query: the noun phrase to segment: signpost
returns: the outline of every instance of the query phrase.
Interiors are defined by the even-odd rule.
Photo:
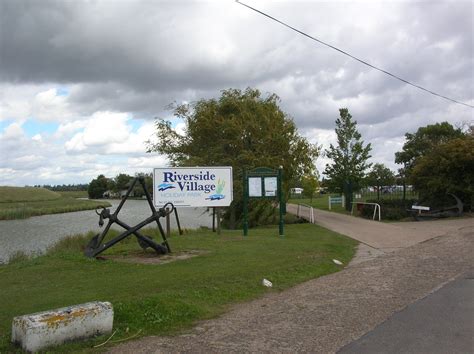
[[[284,235],[284,215],[286,212],[285,203],[282,190],[282,166],[277,170],[264,167],[260,167],[249,171],[243,170],[243,230],[244,236],[248,236],[248,202],[249,198],[269,198],[278,200],[279,204],[279,235],[283,237]]]
[[[333,197],[329,196],[328,199],[328,207],[330,211],[331,209],[332,204],[341,204],[342,207],[346,206],[345,205],[345,198],[343,194],[342,196],[338,197]]]
[[[233,199],[233,190],[232,167],[173,167],[169,168],[155,168],[153,179],[153,199],[155,207],[160,207],[167,203],[171,203],[176,207],[225,207],[230,205]]]

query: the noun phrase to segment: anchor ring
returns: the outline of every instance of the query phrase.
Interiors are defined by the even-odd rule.
[[[100,206],[95,209],[96,214],[100,216],[102,212],[103,211],[98,212],[98,211],[101,207],[102,210],[104,210],[107,208],[103,206]]]

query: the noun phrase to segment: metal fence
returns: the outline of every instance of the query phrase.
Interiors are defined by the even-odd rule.
[[[379,187],[370,187],[364,188],[359,191],[354,193],[354,200],[372,200],[395,199],[417,199],[418,195],[411,186],[405,186],[405,188],[402,186],[383,186]]]

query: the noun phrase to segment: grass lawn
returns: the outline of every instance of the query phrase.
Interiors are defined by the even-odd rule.
[[[0,268],[0,352],[14,351],[15,347],[10,344],[12,318],[16,316],[91,301],[111,301],[115,310],[114,327],[117,331],[113,340],[126,338],[140,331],[139,336],[158,334],[171,334],[189,327],[198,320],[212,318],[224,312],[231,304],[251,300],[268,292],[281,291],[304,281],[341,270],[331,259],[340,259],[345,265],[353,257],[357,242],[315,225],[308,224],[286,225],[285,238],[280,238],[276,227],[251,229],[249,236],[244,238],[241,231],[223,231],[220,237],[208,230],[191,231],[183,236],[172,235],[170,242],[174,255],[193,250],[202,252],[199,256],[164,264],[132,264],[109,260],[102,261],[84,258],[80,249],[85,242],[84,236],[65,240],[47,255],[29,260],[18,260]],[[131,239],[108,250],[109,254],[122,255],[143,253],[135,240]],[[90,351],[92,346],[103,342],[107,337],[103,336],[87,342],[70,344],[54,349],[61,352],[85,350]],[[273,282],[273,288],[267,288],[261,285],[263,277]],[[152,235],[152,229],[143,233]]]
[[[84,192],[55,192],[47,190],[43,188],[25,187],[0,187],[0,220],[17,219],[24,219],[33,216],[94,209],[100,205],[107,206],[111,204],[102,201],[84,200],[75,199],[79,196],[84,196]]]
[[[88,192],[86,191],[59,191],[56,193],[59,193],[62,197],[81,198],[88,198]]]

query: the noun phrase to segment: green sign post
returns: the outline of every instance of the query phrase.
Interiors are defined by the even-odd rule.
[[[266,198],[279,200],[279,234],[282,238],[284,235],[284,214],[287,212],[282,190],[282,166],[277,170],[264,167],[260,167],[247,171],[244,168],[243,175],[243,230],[244,236],[248,236],[248,204],[249,198]]]

